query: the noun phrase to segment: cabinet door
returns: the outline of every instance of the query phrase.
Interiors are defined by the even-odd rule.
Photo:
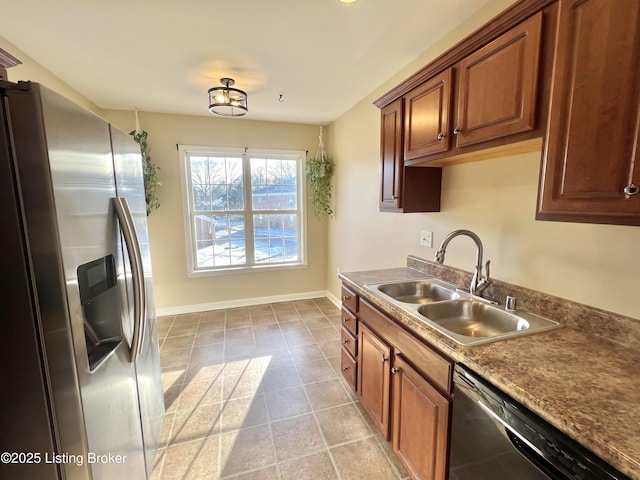
[[[451,99],[451,88],[452,70],[448,69],[404,96],[405,104],[404,131],[404,160],[411,160],[431,154],[447,151],[450,145],[449,126],[449,114]]]
[[[389,408],[390,392],[389,388],[390,376],[390,370],[389,366],[391,351],[390,347],[379,338],[363,324],[359,324],[360,331],[358,342],[358,389],[361,403],[383,435],[385,439],[389,440]]]
[[[394,451],[413,478],[424,480],[445,480],[447,476],[447,455],[449,431],[450,400],[441,394],[433,387],[423,377],[398,355],[394,357],[393,382],[393,437],[392,446]]]
[[[403,176],[402,137],[402,99],[399,99],[382,109],[381,114],[381,157],[380,180],[380,210],[398,210],[401,206],[401,197]]]
[[[551,99],[551,106],[543,153],[543,165],[537,219],[551,220],[640,225],[640,194],[636,194],[640,188],[640,160],[638,156],[638,140],[640,93],[640,3],[636,0],[561,0]]]
[[[542,13],[540,12],[484,47],[462,60],[459,65],[458,104],[454,132],[457,146],[465,146],[530,130],[535,128],[536,96],[539,62],[539,56],[542,21]]]
[[[403,100],[399,99],[382,109],[381,126],[381,155],[379,207],[381,211],[402,213],[417,212],[435,212],[440,211],[440,202],[442,169],[438,167],[406,167],[403,158]]]

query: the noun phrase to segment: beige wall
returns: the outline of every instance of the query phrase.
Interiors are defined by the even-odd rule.
[[[337,216],[329,222],[327,276],[329,292],[337,296],[339,292],[337,270],[348,271],[404,266],[408,254],[431,259],[444,236],[452,230],[466,228],[476,232],[482,239],[485,249],[485,259],[492,259],[491,274],[496,278],[640,319],[640,304],[638,297],[640,282],[640,227],[543,222],[534,220],[541,153],[537,152],[445,167],[443,178],[442,212],[427,214],[380,213],[377,208],[379,181],[379,110],[371,103],[377,98],[508,5],[509,1],[493,1],[485,11],[485,16],[480,15],[461,27],[334,122],[329,147],[336,160]],[[463,237],[453,240],[447,252],[446,264],[472,271],[476,249],[471,240]],[[434,231],[434,248],[420,247],[419,242],[420,229]]]
[[[226,274],[202,277],[187,277],[183,206],[177,144],[301,150],[307,150],[312,154],[316,152],[319,127],[312,125],[303,125],[253,121],[246,119],[221,119],[205,116],[200,117],[149,113],[139,113],[141,125],[148,133],[152,161],[160,167],[159,177],[163,185],[159,191],[161,207],[148,216],[156,306],[163,312],[196,310],[216,306],[240,304],[258,299],[274,299],[299,295],[323,294],[326,288],[326,221],[320,221],[308,209],[308,268],[267,272]],[[134,112],[105,111],[106,118],[126,132],[132,131],[134,124]]]
[[[81,105],[99,115],[101,114],[101,110],[92,102],[58,78],[49,71],[36,62],[24,52],[1,36],[0,37],[0,47],[22,63],[18,66],[7,69],[8,77],[9,81],[16,82],[22,80],[26,80],[40,83]]]

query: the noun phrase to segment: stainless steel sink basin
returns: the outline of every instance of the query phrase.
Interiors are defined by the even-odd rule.
[[[521,317],[480,302],[468,300],[453,302],[445,302],[433,305],[420,307],[418,312],[449,331],[471,337],[491,337],[511,332],[526,330],[530,328],[530,323]]]
[[[469,346],[496,341],[516,336],[541,332],[559,327],[559,323],[536,315],[521,309],[515,311],[507,310],[486,300],[457,289],[452,285],[435,278],[414,279],[365,285],[372,292],[390,302],[400,309],[458,343]]]
[[[427,321],[440,331],[457,342],[467,345],[485,343],[528,333],[535,333],[556,328],[560,325],[556,322],[521,310],[512,312],[483,302],[470,299],[435,303],[420,306],[416,311],[421,315],[426,317]]]
[[[447,300],[451,300],[460,298],[459,294],[426,280],[420,280],[418,281],[407,281],[383,284],[376,286],[379,291],[396,300],[401,302],[423,304]]]

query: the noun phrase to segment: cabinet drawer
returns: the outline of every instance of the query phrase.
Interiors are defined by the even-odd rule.
[[[351,332],[345,328],[341,328],[341,343],[343,348],[345,349],[355,358],[357,354],[357,340],[355,336]]]
[[[341,296],[343,308],[346,308],[353,313],[357,313],[358,309],[358,296],[351,290],[347,287],[343,285],[341,292]]]
[[[419,340],[415,336],[363,299],[360,303],[360,310],[358,314],[358,321],[375,331],[377,335],[395,347],[396,351],[403,354],[405,358],[410,359],[412,364],[431,382],[445,393],[451,393],[453,388],[452,379],[454,362]]]
[[[357,364],[355,360],[348,351],[343,348],[341,350],[341,370],[344,377],[347,382],[354,392],[356,391],[357,368]]]
[[[348,310],[343,307],[341,313],[342,326],[348,330],[353,336],[357,335],[357,319],[355,315]]]

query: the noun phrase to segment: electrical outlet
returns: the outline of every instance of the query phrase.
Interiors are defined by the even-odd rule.
[[[432,242],[433,232],[429,231],[421,231],[420,240],[420,245],[425,247],[432,248],[433,246]]]

